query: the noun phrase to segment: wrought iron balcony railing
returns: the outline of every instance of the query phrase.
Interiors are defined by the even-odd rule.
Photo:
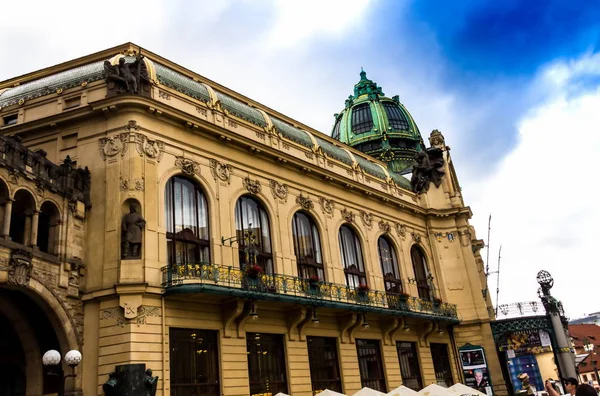
[[[419,298],[373,290],[360,290],[350,286],[311,280],[282,274],[250,274],[239,268],[204,264],[188,264],[184,265],[162,267],[163,285],[169,293],[183,292],[187,289],[197,291],[198,287],[208,292],[236,295],[251,298],[295,301],[318,306],[329,306],[359,310],[377,311],[381,313],[420,316],[433,316],[453,321],[457,321],[457,310],[455,305],[447,303],[430,301]]]

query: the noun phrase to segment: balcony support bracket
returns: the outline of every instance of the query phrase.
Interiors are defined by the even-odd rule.
[[[288,337],[289,341],[296,341],[296,334],[297,332],[300,340],[301,340],[300,330],[298,326],[306,317],[307,310],[304,306],[291,312],[289,316],[287,321],[288,333]]]

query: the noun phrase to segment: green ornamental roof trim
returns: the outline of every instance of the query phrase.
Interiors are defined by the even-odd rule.
[[[218,99],[221,103],[222,107],[230,113],[234,115],[251,123],[264,128],[268,125],[263,116],[258,110],[247,105],[223,93],[216,91],[216,95]]]
[[[326,154],[330,157],[335,159],[351,167],[353,162],[346,151],[339,147],[337,147],[333,144],[317,136],[315,136],[316,141],[323,151]]]
[[[190,78],[168,68],[158,63],[155,63],[155,67],[158,81],[162,84],[181,93],[206,103],[209,103],[211,99],[207,88],[202,84]]]
[[[390,174],[391,179],[399,186],[408,190],[412,191],[412,187],[410,181],[405,177],[400,174],[392,172]]]
[[[99,61],[71,69],[52,75],[28,82],[22,84],[16,87],[10,88],[0,94],[0,107],[4,107],[19,103],[20,100],[29,100],[55,93],[60,89],[66,89],[78,86],[87,81],[87,83],[103,79],[103,61]]]
[[[299,144],[310,149],[314,148],[314,144],[308,133],[293,126],[275,117],[270,117],[275,127],[280,134],[286,138]]]
[[[366,173],[384,180],[386,180],[387,176],[381,167],[374,163],[364,158],[359,156],[355,156],[356,160],[360,166]]]

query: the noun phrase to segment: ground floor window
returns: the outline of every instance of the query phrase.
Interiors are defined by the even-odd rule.
[[[247,346],[250,395],[270,394],[275,395],[280,392],[288,394],[287,386],[286,369],[283,336],[281,335],[260,333],[247,333]]]
[[[313,394],[319,393],[327,389],[341,393],[342,391],[337,348],[336,338],[324,337],[307,337],[310,370]]]
[[[217,331],[212,331],[170,328],[170,370],[171,396],[194,396],[198,395],[213,396],[220,396],[218,358],[218,352]]]
[[[386,393],[387,391],[381,356],[379,341],[375,340],[364,340],[356,339],[357,353],[362,387],[366,387]]]
[[[421,372],[417,350],[416,343],[412,342],[397,342],[397,348],[402,380],[403,385],[418,392],[423,388],[422,383]]]
[[[448,387],[452,386],[454,382],[453,380],[450,363],[447,344],[431,343],[430,348],[433,361],[437,384],[441,386]]]

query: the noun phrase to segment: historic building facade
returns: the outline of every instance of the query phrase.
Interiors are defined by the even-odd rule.
[[[449,150],[440,131],[432,131],[427,149],[415,122],[396,96],[389,99],[363,72],[344,110],[335,117],[332,138],[161,57],[128,44],[0,83],[0,150],[2,240],[0,246],[0,314],[7,346],[18,363],[10,379],[28,395],[53,394],[57,385],[42,369],[40,356],[48,349],[79,349],[84,356],[75,379],[68,379],[66,389],[89,396],[110,393],[109,374],[126,365],[142,363],[158,378],[156,395],[248,395],[285,393],[302,396],[326,388],[350,394],[366,386],[386,392],[402,384],[419,389],[431,383],[449,384],[464,381],[465,369],[458,350],[476,345],[487,352],[486,374],[495,394],[506,392],[489,323],[493,314],[479,250],[483,245],[468,222],[472,212],[463,202]]]

